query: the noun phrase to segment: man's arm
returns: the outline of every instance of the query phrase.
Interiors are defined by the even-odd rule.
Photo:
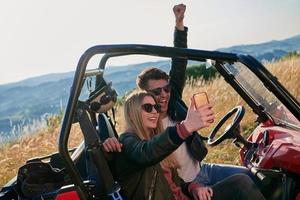
[[[182,94],[185,82],[185,73],[186,69],[187,61],[188,60],[184,59],[173,58],[170,73],[170,82],[172,86],[172,93],[180,98],[182,97]],[[184,16],[186,8],[185,4],[174,5],[173,10],[175,17],[175,21],[174,42],[174,47],[187,48],[187,34],[188,28],[184,26]]]

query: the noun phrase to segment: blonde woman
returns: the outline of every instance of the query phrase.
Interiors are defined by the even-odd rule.
[[[181,122],[172,127],[168,127],[163,131],[162,125],[159,119],[160,105],[156,102],[155,97],[149,93],[143,92],[137,92],[129,96],[126,101],[124,107],[124,115],[127,127],[125,132],[120,135],[120,143],[114,139],[108,139],[103,143],[105,151],[116,151],[117,148],[121,152],[116,155],[114,169],[115,177],[122,187],[123,194],[126,199],[153,199],[158,200],[179,199],[177,200],[192,199],[206,200],[215,199],[264,199],[262,195],[248,176],[241,174],[234,175],[211,187],[206,187],[202,186],[197,183],[184,183],[177,173],[177,165],[176,161],[173,157],[172,152],[177,149],[192,132],[208,126],[212,123],[214,117],[210,104],[195,110],[194,102],[192,100],[188,110],[187,117]],[[114,150],[110,147],[114,146]]]

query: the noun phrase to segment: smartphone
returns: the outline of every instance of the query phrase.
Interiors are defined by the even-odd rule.
[[[208,97],[206,92],[201,92],[194,94],[193,97],[195,104],[197,110],[200,107],[209,103]]]

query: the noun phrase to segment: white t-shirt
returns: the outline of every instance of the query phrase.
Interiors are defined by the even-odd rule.
[[[177,161],[181,168],[177,169],[178,174],[185,182],[189,182],[193,181],[196,177],[200,170],[200,163],[196,160],[192,158],[188,151],[186,142],[184,142],[175,150],[174,154]],[[173,121],[168,117],[162,119],[162,121],[164,129],[165,129],[170,126],[175,126],[176,123]]]

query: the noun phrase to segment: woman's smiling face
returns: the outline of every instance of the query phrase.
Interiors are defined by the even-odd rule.
[[[159,117],[159,113],[154,106],[156,103],[152,97],[150,96],[145,96],[142,102],[142,107],[141,112],[142,122],[145,129],[149,129],[156,128],[157,126],[158,119]],[[148,107],[148,111],[147,108],[144,107]]]

